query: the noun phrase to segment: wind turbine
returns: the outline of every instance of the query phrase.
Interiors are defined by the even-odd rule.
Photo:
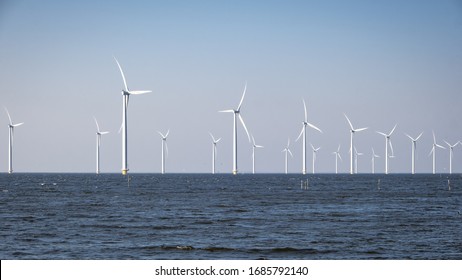
[[[123,98],[122,125],[122,175],[126,175],[128,171],[128,150],[127,145],[128,147],[127,130],[127,111],[129,100],[130,95],[138,95],[152,92],[150,90],[140,91],[133,91],[129,90],[124,74],[120,65],[116,58],[114,57],[120,71],[124,84],[124,88],[122,91]]]
[[[392,149],[391,139],[390,138],[397,126],[397,124],[395,124],[395,125],[388,135],[382,132],[376,131],[377,133],[382,135],[384,136],[386,141],[385,142],[385,174],[388,174],[388,161],[389,157],[388,152],[388,145]],[[393,156],[393,151],[392,154]]]
[[[100,153],[101,137],[102,135],[107,134],[110,132],[106,131],[101,132],[97,121],[95,117],[94,118],[97,128],[96,137],[96,174],[99,174],[100,172]]]
[[[223,110],[218,112],[230,113],[234,113],[233,126],[233,170],[232,172],[235,176],[238,172],[237,159],[237,121],[238,117],[247,134],[250,143],[250,136],[243,119],[240,113],[240,110],[245,96],[247,84],[246,82],[244,89],[243,94],[240,101],[238,106],[237,109]]]
[[[350,138],[350,174],[353,174],[353,154],[354,138],[354,134],[355,132],[359,132],[367,129],[367,127],[365,128],[354,129],[354,128],[351,122],[347,116],[348,115],[344,114],[350,126],[351,137]]]
[[[286,147],[282,152],[285,152],[285,174],[289,173],[288,172],[288,154],[290,154],[292,158],[293,156],[293,155],[289,148],[290,144],[290,138],[288,138],[287,146]]]
[[[459,142],[458,142],[453,145],[452,145],[446,141],[444,141],[449,147],[449,152],[450,150],[449,157],[449,166],[450,174],[452,174],[452,164],[453,152],[453,148],[459,144]]]
[[[216,157],[217,149],[216,145],[221,139],[222,138],[215,139],[213,135],[210,133],[209,133],[212,139],[212,174],[215,174],[215,167]]]
[[[14,132],[14,128],[24,124],[24,123],[13,124],[11,117],[6,107],[5,106],[5,110],[8,116],[9,120],[9,126],[8,124],[9,130],[9,164],[8,173],[10,173],[10,175],[13,171],[13,144]]]
[[[318,151],[319,151],[321,147],[315,148],[314,147],[311,143],[310,144],[312,148],[312,162],[313,160],[312,165],[312,174],[315,174],[315,167],[316,155]]]
[[[375,174],[375,158],[379,158],[381,156],[376,155],[374,150],[372,147],[372,160],[371,158],[372,166],[372,174]]]
[[[166,141],[169,134],[169,129],[165,135],[158,131],[162,139],[162,148],[161,165],[162,163],[161,172],[163,174],[165,174],[165,160],[168,155],[168,148],[167,143]],[[164,150],[166,153],[166,155],[164,155]]]
[[[299,140],[302,135],[303,135],[303,162],[302,173],[305,174],[306,174],[306,127],[307,125],[316,130],[322,133],[322,132],[319,128],[308,122],[306,105],[305,101],[303,98],[304,111],[304,115],[305,117],[303,123],[302,121],[303,126],[299,135],[296,140],[296,142]]]
[[[432,149],[429,154],[429,157],[432,153],[433,155],[433,174],[435,174],[436,168],[436,150],[437,146],[439,148],[445,149],[446,148],[436,143],[436,138],[433,130],[432,132],[433,136],[433,140],[434,140]]]
[[[358,156],[364,155],[362,154],[364,153],[359,153],[356,148],[357,147],[354,147],[355,159],[355,174],[359,173],[358,172]]]
[[[340,148],[340,146],[339,144],[337,151],[333,152],[332,154],[336,155],[335,156],[335,171],[337,175],[338,173],[338,159],[342,160],[342,159],[339,152]]]
[[[415,174],[415,157],[416,143],[418,139],[422,136],[423,132],[419,134],[415,139],[410,136],[411,135],[405,134],[412,142],[412,154],[411,152],[412,160],[412,168],[411,170],[412,174]]]
[[[252,136],[252,145],[253,143],[252,148],[252,171],[254,175],[255,173],[255,148],[262,148],[264,147],[260,145],[256,145],[253,135]]]

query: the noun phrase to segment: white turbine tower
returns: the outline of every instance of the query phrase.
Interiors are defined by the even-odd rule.
[[[312,174],[315,174],[315,169],[316,155],[318,151],[319,151],[321,147],[315,148],[314,147],[311,143],[310,143],[312,150]]]
[[[372,166],[372,174],[375,174],[375,158],[379,158],[379,156],[375,154],[375,152],[373,148],[372,149],[372,160],[371,158]]]
[[[449,173],[452,174],[452,164],[453,152],[453,148],[459,144],[459,142],[458,142],[453,145],[452,145],[446,141],[443,141],[448,145],[449,149]]]
[[[358,156],[364,155],[362,154],[364,153],[359,153],[356,148],[355,146],[354,150],[355,158],[355,169],[354,171],[356,175],[358,172]]]
[[[252,136],[252,145],[253,143],[252,148],[252,171],[254,175],[255,173],[255,149],[258,148],[264,148],[264,147],[260,145],[256,145],[253,135]]]
[[[100,131],[100,128],[97,121],[95,117],[94,118],[97,128],[96,137],[96,174],[99,174],[100,172],[100,153],[101,137],[102,135],[110,133],[107,131]]]
[[[436,143],[436,138],[433,130],[432,132],[433,136],[433,140],[434,140],[432,149],[429,154],[429,157],[432,153],[433,155],[433,174],[437,173],[436,172],[436,148],[440,148],[444,149],[446,148]]]
[[[405,134],[412,142],[411,141],[412,145],[411,160],[412,164],[411,169],[412,174],[415,174],[415,157],[416,143],[421,136],[422,136],[423,132],[419,134],[415,139],[410,136],[411,135]]]
[[[354,133],[357,132],[363,131],[367,129],[367,127],[365,128],[354,129],[354,128],[351,122],[347,116],[348,115],[344,114],[350,126],[350,130],[351,134],[350,139],[350,174],[353,174],[353,155],[354,137]]]
[[[13,171],[13,154],[14,128],[24,124],[24,123],[13,124],[11,117],[6,107],[5,106],[5,110],[8,116],[9,120],[9,126],[8,124],[9,130],[9,162],[8,173],[12,173]]]
[[[286,147],[282,152],[285,152],[285,174],[289,173],[288,172],[288,154],[290,154],[292,158],[293,156],[293,155],[289,148],[290,142],[290,138],[288,138],[287,146]]]
[[[164,174],[165,174],[165,160],[168,155],[168,153],[167,138],[169,134],[169,129],[165,135],[158,131],[162,139],[162,144],[161,149],[162,147],[161,165],[161,173]],[[165,155],[164,153],[165,151]]]
[[[305,117],[303,123],[302,121],[303,126],[299,135],[296,140],[296,142],[299,140],[302,135],[303,135],[303,155],[302,153],[303,158],[302,173],[305,174],[306,174],[306,127],[307,125],[316,130],[322,133],[322,132],[319,128],[308,122],[306,105],[305,101],[303,98],[304,111],[304,115]]]
[[[397,124],[395,124],[395,125],[389,134],[386,134],[382,132],[376,131],[377,133],[382,135],[384,136],[386,141],[385,142],[385,174],[388,174],[389,171],[388,166],[388,161],[389,157],[388,152],[388,145],[392,149],[391,139],[390,138],[397,126]],[[392,150],[392,154],[393,156],[393,152]]]
[[[233,124],[233,170],[232,172],[235,176],[238,172],[237,159],[237,121],[238,117],[247,134],[250,143],[250,136],[243,119],[240,113],[240,111],[246,92],[247,83],[246,85],[245,83],[244,91],[237,109],[223,110],[218,112],[230,113],[234,113]]]
[[[217,148],[216,146],[217,144],[221,139],[222,138],[215,139],[213,135],[210,133],[209,133],[212,139],[212,174],[215,174],[215,164],[216,160]]]
[[[124,74],[120,65],[116,58],[114,58],[118,66],[123,79],[124,85],[124,89],[122,90],[123,100],[122,123],[122,175],[126,175],[128,171],[128,141],[127,132],[128,134],[127,125],[127,111],[129,100],[130,95],[138,95],[147,93],[151,92],[150,90],[142,91],[133,91],[129,90]]]
[[[340,146],[339,144],[337,151],[333,152],[332,154],[336,155],[335,156],[335,173],[338,174],[338,159],[342,160],[342,159],[339,152],[340,150]]]

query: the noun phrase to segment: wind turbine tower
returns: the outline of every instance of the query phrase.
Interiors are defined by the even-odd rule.
[[[247,134],[249,142],[251,141],[250,136],[243,119],[240,113],[241,108],[246,92],[247,83],[246,82],[244,89],[240,102],[237,108],[238,109],[223,110],[218,112],[230,113],[234,113],[233,124],[233,170],[232,172],[235,176],[238,172],[237,155],[238,150],[237,143],[237,125],[238,119],[237,121],[238,117]]]
[[[351,122],[347,116],[348,115],[344,114],[347,120],[350,127],[350,174],[353,174],[354,172],[353,168],[354,166],[353,158],[354,156],[354,149],[353,151],[354,143],[354,133],[366,130],[367,128],[368,127],[364,128],[354,129],[354,128]]]
[[[97,127],[96,138],[96,174],[99,174],[100,172],[100,153],[101,137],[102,135],[107,134],[110,132],[106,131],[101,132],[97,121],[95,117],[94,119]]]
[[[383,135],[385,138],[386,139],[385,144],[385,174],[388,174],[389,170],[388,163],[389,158],[388,151],[388,145],[392,149],[391,139],[390,138],[396,128],[397,124],[395,124],[395,125],[389,134],[386,134],[382,132],[377,131],[377,133]],[[393,155],[393,152],[392,153]]]
[[[411,135],[405,134],[412,142],[411,161],[412,162],[411,171],[412,174],[415,174],[415,157],[416,143],[418,139],[422,136],[423,132],[419,134],[415,139],[410,136]]]
[[[161,173],[164,174],[165,174],[165,160],[168,155],[168,153],[167,138],[169,134],[169,129],[165,135],[164,135],[160,132],[158,132],[160,135],[162,139],[162,143],[161,148],[162,148],[161,161]],[[165,155],[164,153],[165,151]]]
[[[306,174],[306,127],[307,125],[316,130],[322,133],[322,132],[319,128],[308,122],[306,105],[305,101],[303,98],[304,111],[304,115],[305,117],[303,122],[302,123],[303,125],[300,133],[296,140],[297,141],[299,140],[302,135],[303,135],[303,144],[302,148],[303,148],[302,172],[304,174]]]
[[[452,164],[453,152],[453,148],[457,146],[460,143],[458,142],[453,145],[452,145],[446,141],[443,141],[448,145],[449,149],[449,173],[452,174]]]
[[[285,152],[285,174],[288,174],[288,154],[290,154],[292,158],[293,156],[293,155],[289,148],[290,142],[290,138],[288,138],[287,146],[286,147],[282,152]]]
[[[124,74],[120,65],[116,58],[114,57],[120,71],[124,84],[124,88],[122,91],[123,100],[122,121],[122,174],[127,176],[128,170],[128,140],[127,133],[128,135],[127,120],[127,112],[129,100],[130,95],[138,95],[147,93],[151,92],[150,90],[140,91],[133,91],[129,90]]]
[[[8,173],[13,173],[13,154],[14,128],[24,124],[24,123],[13,124],[11,117],[6,107],[5,106],[5,110],[8,116],[9,120],[9,126],[8,124],[9,130],[9,149],[8,153],[9,157],[9,162]]]
[[[212,174],[215,174],[215,166],[217,150],[217,144],[221,139],[222,138],[215,139],[213,135],[210,133],[209,133],[212,139]]]
[[[434,140],[432,149],[429,154],[429,155],[432,154],[433,156],[433,174],[437,173],[436,172],[436,148],[440,148],[444,149],[446,148],[436,143],[436,138],[433,130],[432,132],[433,136],[433,140]]]

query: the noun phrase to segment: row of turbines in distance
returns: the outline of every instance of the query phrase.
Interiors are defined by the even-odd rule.
[[[122,136],[122,174],[127,175],[129,170],[128,165],[128,110],[129,99],[131,95],[139,95],[152,92],[149,90],[130,90],[127,83],[123,70],[118,60],[114,57],[121,74],[124,85],[122,92],[123,99],[122,110],[122,123],[119,132]],[[264,147],[255,143],[255,139],[250,134],[240,113],[241,108],[246,94],[247,84],[246,84],[240,101],[236,109],[231,109],[218,111],[222,113],[233,113],[233,155],[232,174],[238,174],[238,122],[240,122],[245,131],[249,141],[252,145],[252,173],[255,173],[255,149]],[[307,110],[305,100],[303,100],[304,118],[301,131],[295,141],[302,139],[302,173],[307,174],[307,126],[322,134],[322,130],[308,121]],[[358,152],[354,144],[354,137],[356,133],[368,129],[367,127],[359,128],[355,128],[346,114],[344,114],[346,120],[350,128],[350,147],[349,151],[350,159],[350,174],[357,173],[358,156],[364,155]],[[396,124],[387,135],[387,133],[377,131],[377,133],[385,137],[385,174],[389,174],[389,160],[394,157],[393,147],[391,138],[397,126]],[[20,123],[14,124],[6,107],[5,109],[9,120],[9,156],[8,173],[13,173],[13,147],[14,129],[25,123]],[[101,137],[109,132],[100,130],[100,127],[95,117],[96,129],[96,173],[100,174],[100,155]],[[169,135],[169,130],[165,134],[158,132],[162,139],[161,170],[162,175],[166,172],[165,165],[168,152],[167,139]],[[417,143],[423,132],[414,138],[407,134],[406,135],[411,141],[411,173],[415,175],[415,167],[416,165],[415,154]],[[437,149],[447,149],[437,142],[433,131],[433,144],[429,155],[432,155],[433,166],[432,170],[434,175],[436,171],[436,153]],[[215,166],[217,150],[217,144],[222,138],[217,139],[210,133],[212,141],[212,173],[215,174]],[[293,157],[290,147],[290,139],[288,139],[287,146],[281,151],[285,153],[285,173],[288,174],[288,169],[289,155]],[[452,168],[453,148],[462,143],[460,140],[453,145],[444,140],[449,149],[449,173],[452,173]],[[312,173],[315,173],[316,154],[321,147],[316,148],[310,143],[312,151]],[[338,173],[338,159],[342,160],[340,153],[340,144],[337,150],[332,153],[335,157],[335,173]],[[379,157],[372,147],[371,164],[371,172],[375,174],[375,160]]]

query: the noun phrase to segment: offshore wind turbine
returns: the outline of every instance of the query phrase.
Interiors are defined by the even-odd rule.
[[[306,105],[305,101],[303,98],[304,111],[304,115],[305,117],[303,123],[302,121],[303,126],[299,135],[296,140],[296,142],[299,140],[302,135],[303,135],[303,158],[302,173],[305,174],[306,174],[306,127],[307,125],[316,130],[322,133],[322,132],[319,128],[308,122]]]
[[[456,143],[453,145],[452,145],[446,141],[444,141],[449,147],[449,173],[452,174],[452,164],[453,152],[453,148],[458,145],[460,141]]]
[[[168,155],[168,153],[167,138],[169,134],[169,129],[165,135],[158,131],[162,139],[162,144],[161,149],[162,147],[161,165],[161,173],[164,174],[165,174],[165,160]],[[165,156],[164,153],[164,152],[166,152]]]
[[[315,148],[314,147],[311,143],[310,144],[312,148],[312,174],[315,174],[315,167],[316,155],[318,151],[319,151],[321,147]]]
[[[336,155],[335,156],[335,173],[338,174],[338,159],[342,160],[342,159],[339,152],[340,150],[340,146],[339,144],[337,151],[333,152],[332,154]]]
[[[9,162],[8,173],[10,173],[10,175],[13,171],[13,148],[14,128],[24,124],[24,123],[13,124],[11,117],[6,107],[5,106],[5,110],[8,116],[9,120],[9,126],[8,124],[9,130]]]
[[[123,71],[117,59],[114,57],[115,60],[121,73],[124,85],[124,89],[122,91],[123,100],[122,121],[122,174],[127,176],[128,170],[128,140],[127,133],[128,135],[127,124],[127,112],[129,100],[130,95],[138,95],[152,92],[150,90],[138,91],[133,91],[129,90]]]
[[[375,158],[379,158],[381,156],[376,155],[374,150],[372,147],[372,160],[371,158],[372,166],[372,174],[375,174]]]
[[[364,155],[362,154],[364,153],[359,153],[356,148],[357,147],[354,147],[355,161],[355,171],[354,171],[356,175],[358,172],[358,156]]]
[[[223,110],[218,112],[230,113],[234,113],[233,124],[233,170],[232,172],[235,176],[238,172],[237,155],[237,148],[238,150],[237,143],[237,121],[238,117],[247,134],[250,143],[250,136],[243,119],[240,113],[241,108],[246,92],[247,83],[246,82],[244,89],[243,94],[239,103],[237,109]]]
[[[432,149],[429,154],[429,155],[433,154],[433,174],[435,174],[436,170],[436,148],[440,148],[444,149],[446,148],[436,143],[436,138],[434,132],[435,131],[432,131],[433,137],[433,145]]]
[[[350,128],[350,135],[351,133],[350,140],[350,174],[353,174],[353,156],[354,150],[353,152],[354,142],[354,133],[366,130],[367,128],[368,127],[356,129],[355,130],[351,122],[347,116],[348,115],[344,114],[349,124]]]
[[[255,149],[258,148],[264,148],[264,147],[260,145],[256,145],[253,135],[252,136],[252,145],[253,143],[252,148],[252,171],[254,175],[255,173]]]
[[[389,171],[388,166],[388,161],[389,157],[388,152],[388,147],[390,146],[391,149],[393,149],[392,147],[391,140],[390,138],[397,126],[397,124],[395,124],[395,125],[388,135],[382,132],[376,131],[377,133],[382,135],[384,136],[386,141],[385,142],[385,174],[388,174]],[[392,154],[393,156],[393,151]]]
[[[222,138],[215,139],[213,135],[210,133],[209,133],[212,139],[212,174],[215,174],[215,164],[216,160],[217,148],[216,146],[217,144],[221,139]]]
[[[415,174],[415,157],[416,143],[418,139],[422,136],[423,132],[419,134],[415,139],[410,136],[411,135],[405,134],[412,142],[411,162],[412,162],[411,170],[412,174]]]
[[[96,137],[96,174],[99,174],[100,172],[100,153],[101,137],[102,135],[110,133],[107,131],[100,131],[100,128],[97,121],[95,117],[94,118],[97,128]]]
[[[287,146],[286,147],[282,152],[285,152],[285,174],[289,173],[288,172],[288,154],[290,154],[292,158],[293,156],[293,155],[289,148],[290,144],[290,138],[288,138]]]

